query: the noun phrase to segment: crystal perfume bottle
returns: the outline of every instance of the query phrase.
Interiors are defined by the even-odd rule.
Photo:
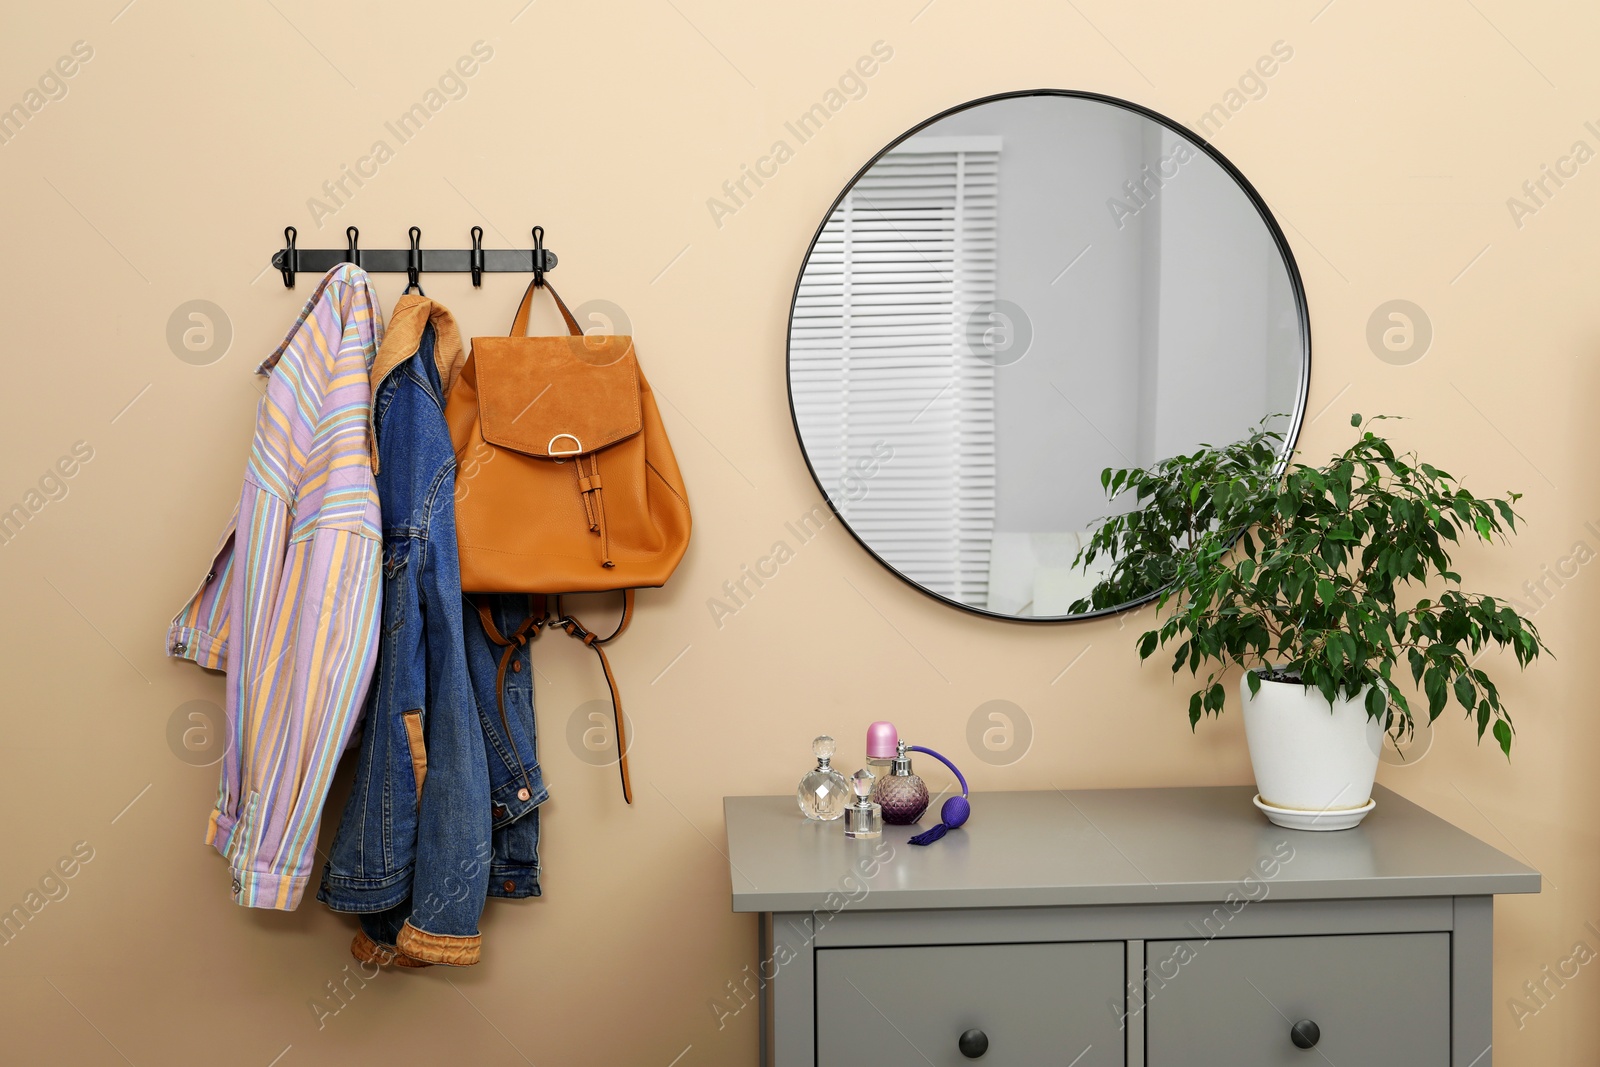
[[[916,822],[926,810],[930,801],[929,792],[922,778],[913,772],[906,743],[899,739],[889,775],[879,776],[873,790],[872,799],[881,807],[884,822],[893,825],[908,825]]]
[[[831,767],[831,760],[836,750],[836,742],[830,735],[820,735],[813,741],[812,749],[818,765],[801,779],[797,792],[797,800],[801,811],[807,819],[826,822],[840,819],[852,796],[851,787],[843,775]]]
[[[881,806],[872,802],[871,797],[876,778],[868,769],[862,767],[849,779],[856,798],[856,802],[846,809],[844,817],[845,837],[857,839],[878,838],[882,836],[883,818]]]

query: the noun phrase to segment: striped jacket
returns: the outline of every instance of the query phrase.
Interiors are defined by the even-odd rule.
[[[235,903],[290,911],[298,905],[312,870],[319,818],[336,765],[358,723],[376,657],[381,611],[381,523],[369,449],[370,371],[383,331],[377,299],[363,269],[343,263],[325,274],[283,343],[257,370],[270,378],[258,414],[241,497],[204,580],[168,630],[168,653],[226,673],[226,716],[229,732],[217,800],[205,838],[230,862]]]

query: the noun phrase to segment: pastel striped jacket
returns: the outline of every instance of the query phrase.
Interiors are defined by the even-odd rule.
[[[292,911],[298,904],[312,871],[319,819],[336,765],[358,722],[376,656],[381,610],[381,521],[369,451],[370,369],[383,333],[378,303],[365,271],[343,263],[325,274],[283,343],[257,370],[270,378],[260,406],[240,500],[204,580],[168,630],[168,653],[226,673],[226,714],[230,735],[206,839],[230,862],[233,900],[242,905]]]

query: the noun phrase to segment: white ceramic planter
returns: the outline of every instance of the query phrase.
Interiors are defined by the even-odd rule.
[[[1368,718],[1363,703],[1365,692],[1335,701],[1331,709],[1319,690],[1292,683],[1262,680],[1259,692],[1252,697],[1246,677],[1240,683],[1248,745],[1262,809],[1274,823],[1301,829],[1341,829],[1356,825],[1371,808],[1370,795],[1385,734],[1383,720]],[[1270,809],[1284,809],[1281,815]]]

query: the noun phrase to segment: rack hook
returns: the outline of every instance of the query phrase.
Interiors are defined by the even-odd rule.
[[[297,254],[296,243],[297,231],[294,226],[287,226],[284,231],[285,241],[285,247],[282,253],[282,276],[286,288],[294,289],[297,260]]]
[[[408,230],[411,244],[408,256],[407,274],[408,278],[408,284],[402,295],[408,293],[414,288],[418,295],[426,296],[419,282],[421,267],[421,232],[419,227],[413,226]]]
[[[361,254],[358,247],[359,229],[352,225],[347,228],[347,247],[345,261],[360,266],[361,262]]]
[[[475,288],[481,287],[484,264],[484,255],[482,245],[483,227],[475,225],[471,228],[472,248],[469,257],[469,264],[472,276],[472,283]]]
[[[534,247],[532,263],[534,278],[533,283],[535,287],[543,287],[545,269],[543,240],[545,229],[541,226],[537,225],[532,228],[532,234],[534,241]]]

